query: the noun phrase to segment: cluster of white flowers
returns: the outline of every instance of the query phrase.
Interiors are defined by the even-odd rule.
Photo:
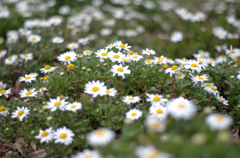
[[[205,21],[207,17],[205,13],[198,11],[200,12],[195,13],[195,14],[189,11],[185,8],[177,8],[179,9],[175,9],[175,13],[182,19],[188,21],[194,22]]]

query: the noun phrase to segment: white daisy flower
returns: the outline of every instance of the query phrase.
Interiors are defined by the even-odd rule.
[[[139,55],[136,53],[135,53],[131,56],[131,60],[136,62],[142,59],[144,57],[140,55]]]
[[[38,75],[38,73],[32,73],[28,74],[32,77],[35,77],[35,79]]]
[[[99,95],[103,96],[107,95],[110,96],[115,97],[117,93],[117,90],[114,88],[107,89],[107,87],[104,87],[103,89],[102,87],[101,94]]]
[[[205,118],[206,125],[207,124],[212,131],[217,130],[219,131],[228,129],[231,125],[233,122],[233,120],[231,116],[226,115],[219,113],[213,113],[209,115]]]
[[[22,54],[18,55],[21,56],[19,57],[25,60],[27,63],[28,60],[32,60],[33,58],[33,54],[32,53],[28,53],[26,54]]]
[[[107,59],[108,57],[108,50],[106,49],[102,49],[98,50],[96,53],[95,51],[96,57],[97,57],[101,59]]]
[[[32,81],[36,81],[36,78],[31,76],[31,75],[26,74],[25,77],[20,77],[19,80],[21,83],[22,81],[31,83]]]
[[[73,137],[76,135],[69,129],[67,129],[64,125],[64,127],[56,129],[56,130],[53,134],[53,138],[55,139],[55,143],[61,143],[65,145],[68,145],[72,143],[73,139]]]
[[[12,65],[17,61],[18,57],[18,56],[14,54],[15,55],[12,55],[5,59],[4,61],[6,65]]]
[[[52,43],[57,43],[57,44],[65,42],[64,41],[64,39],[60,37],[55,37],[52,39]]]
[[[183,98],[184,97],[180,97],[175,99],[174,99],[169,102],[167,106],[169,114],[174,118],[178,120],[180,119],[187,120],[191,118],[196,114],[197,110],[197,109],[196,105],[192,103],[192,102],[188,100]]]
[[[70,52],[66,52],[57,57],[59,61],[65,62],[64,63],[64,65],[69,64],[70,64],[75,61],[76,61],[77,57],[77,54],[73,51],[68,51]]]
[[[220,57],[219,55],[216,59],[216,63],[226,63],[227,61],[227,57],[222,55]]]
[[[40,143],[45,143],[43,142],[50,143],[48,142],[52,141],[53,137],[53,132],[54,132],[52,128],[52,127],[49,128],[45,130],[40,130],[38,135],[34,137],[37,139],[40,139]]]
[[[165,131],[166,127],[166,121],[164,120],[160,121],[157,117],[153,117],[149,115],[146,117],[146,118],[144,123],[148,131],[154,132],[158,132],[160,133]]]
[[[49,66],[51,65],[46,65],[44,68],[40,69],[41,73],[46,73],[54,71],[56,68],[54,67]]]
[[[151,103],[152,106],[165,105],[165,104],[168,100],[163,97],[162,95],[154,94],[146,94],[147,96],[148,97],[146,101]]]
[[[94,52],[90,50],[84,50],[83,53],[84,55],[89,56]]]
[[[70,157],[71,158],[102,158],[102,157],[98,151],[97,150],[93,150],[85,149],[81,152],[78,152],[77,154]]]
[[[6,55],[7,51],[5,50],[1,50],[0,53],[0,59],[4,56]]]
[[[41,36],[37,35],[34,35],[32,34],[27,37],[27,41],[33,44],[36,43],[40,42],[41,40]]]
[[[78,43],[82,45],[86,45],[89,44],[89,38],[87,37],[85,38],[80,38],[78,41]]]
[[[88,94],[93,95],[94,98],[101,94],[101,90],[105,87],[104,84],[105,83],[101,83],[98,79],[98,81],[90,81],[85,85],[85,89],[84,92]]]
[[[135,120],[139,119],[142,115],[142,111],[141,111],[138,109],[134,109],[136,108],[132,109],[127,112],[126,111],[126,115],[125,113],[127,119]]]
[[[55,17],[51,17],[49,20],[49,21],[52,25],[57,26],[61,24],[63,20],[62,16],[53,16]]]
[[[175,43],[181,41],[182,41],[183,37],[183,33],[178,31],[176,31],[172,33],[170,39],[171,42]]]
[[[154,60],[148,59],[143,62],[147,65],[154,64]]]
[[[208,63],[207,60],[203,60],[199,59],[198,61],[197,59],[198,65],[199,65],[201,69],[206,69],[204,68],[208,67]]]
[[[124,44],[120,41],[116,41],[115,43],[115,47],[118,49],[120,50],[118,51],[124,50],[125,51],[129,51],[129,47],[130,48],[132,47],[127,45],[129,44]]]
[[[37,97],[38,91],[35,91],[35,88],[29,90],[25,89],[20,91],[20,93],[19,93],[21,98],[28,97]]]
[[[114,47],[115,47],[116,44],[114,42],[113,44],[109,44],[106,48],[106,49],[110,49]]]
[[[64,99],[61,100],[59,96],[55,99],[50,99],[49,103],[48,101],[47,104],[47,109],[52,109],[49,111],[53,112],[57,110],[57,109],[61,109],[59,110],[63,111],[65,110],[65,106],[69,103],[64,101],[66,100]]]
[[[216,66],[216,61],[214,59],[208,58],[210,59],[207,59],[208,64],[214,67]]]
[[[8,97],[8,95],[11,94],[11,88],[10,88],[7,90],[4,89],[0,91],[0,97],[4,95],[7,99]]]
[[[100,128],[87,134],[87,141],[89,145],[96,146],[105,146],[111,142],[115,137],[116,136],[115,132],[109,129],[105,128]]]
[[[134,97],[130,95],[128,96],[123,97],[122,101],[127,104],[129,105],[130,104],[134,104],[140,102],[140,100],[141,100],[139,96],[136,96]]]
[[[177,73],[181,70],[180,69],[178,66],[174,65],[170,68],[167,68],[165,71],[165,73],[169,73],[170,77],[172,77],[172,75]]]
[[[123,60],[124,55],[120,52],[116,53],[115,53],[112,51],[108,53],[108,57],[112,62],[116,62],[121,63]]]
[[[217,100],[223,104],[225,105],[229,105],[227,100],[221,96],[219,95],[217,95]]]
[[[7,84],[2,82],[1,80],[0,83],[0,90],[5,89],[7,86]]]
[[[77,49],[79,46],[79,44],[77,43],[70,43],[67,45],[67,49],[68,48],[71,50]]]
[[[184,74],[179,72],[180,73],[177,73],[175,77],[178,79],[182,79],[186,76]]]
[[[46,93],[47,89],[46,87],[42,87],[39,89],[39,93],[41,97],[44,93],[45,91]]]
[[[30,111],[27,107],[20,107],[22,108],[18,107],[17,106],[17,110],[15,110],[12,114],[12,118],[18,118],[21,122],[25,116],[27,119],[27,115],[31,112]]]
[[[144,147],[146,146],[137,146],[135,149],[135,154],[136,154],[138,158],[172,158],[171,154],[167,153],[157,150],[154,146],[148,145],[149,146]]]
[[[204,75],[200,76],[196,75],[198,76],[192,76],[191,78],[194,83],[195,86],[199,81],[202,85],[203,83],[203,82],[208,80],[208,77]]]
[[[186,70],[187,69],[191,69],[193,74],[195,70],[197,72],[200,73],[202,69],[201,70],[201,66],[197,63],[200,63],[196,60],[188,60],[187,65],[185,65]]]
[[[224,45],[216,45],[215,47],[218,52],[222,52],[220,51],[225,50],[227,49],[227,44],[222,44]]]
[[[163,56],[159,57],[154,57],[155,59],[154,60],[155,64],[166,64],[167,62],[167,58]]]
[[[216,86],[209,86],[211,87],[206,87],[203,89],[207,91],[207,92],[216,96],[219,95],[220,92],[218,91]]]
[[[167,63],[171,64],[175,64],[175,61],[173,59],[169,58],[167,58],[166,62],[167,60]]]
[[[157,118],[161,121],[166,119],[166,118],[168,114],[167,107],[164,107],[160,105],[156,105],[158,106],[152,106],[149,108],[149,112],[150,116]]]
[[[65,109],[68,111],[76,112],[78,110],[82,109],[82,104],[79,102],[72,102],[74,103],[70,103],[66,105]]]
[[[155,51],[150,49],[146,48],[146,50],[142,50],[142,54],[151,55],[155,55],[157,53]]]
[[[0,115],[7,116],[9,113],[8,109],[6,107],[2,106],[0,106]]]
[[[113,65],[110,71],[113,72],[113,76],[117,75],[123,77],[121,78],[125,79],[125,74],[130,74],[131,72],[128,68],[128,66],[123,67],[121,63],[120,65]]]

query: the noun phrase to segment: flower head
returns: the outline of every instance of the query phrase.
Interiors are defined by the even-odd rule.
[[[18,107],[17,106],[17,110],[15,110],[12,114],[12,118],[18,118],[21,122],[25,116],[27,119],[27,115],[31,112],[30,111],[27,107],[20,107],[22,108]]]

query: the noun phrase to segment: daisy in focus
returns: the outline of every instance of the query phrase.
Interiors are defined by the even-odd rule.
[[[208,86],[210,87],[207,86],[203,89],[205,90],[209,93],[214,95],[217,96],[221,93],[218,91],[216,86]]]
[[[45,143],[43,142],[50,143],[48,142],[52,141],[53,137],[53,132],[54,132],[52,128],[52,127],[49,128],[45,130],[40,130],[38,135],[34,137],[37,139],[40,139],[40,143]]]
[[[165,105],[165,104],[168,100],[163,97],[162,95],[154,94],[146,94],[148,98],[147,97],[146,101],[151,103],[152,106]]]
[[[84,92],[88,94],[93,95],[94,98],[101,94],[102,89],[105,87],[104,84],[105,83],[101,83],[98,79],[98,81],[90,81],[85,85],[85,89]]]
[[[141,111],[138,109],[132,109],[130,110],[125,114],[127,119],[134,120],[135,120],[139,119],[142,115],[142,111]]]
[[[167,107],[164,107],[160,105],[156,106],[152,106],[149,108],[149,112],[150,116],[157,118],[161,121],[166,119],[166,118],[168,114]]]
[[[177,73],[181,70],[180,69],[178,66],[174,65],[170,68],[167,68],[165,71],[165,73],[169,73],[170,77],[172,77],[172,75]]]
[[[36,78],[31,76],[31,75],[26,74],[25,77],[20,77],[19,80],[21,83],[22,81],[31,83],[32,81],[36,81]]]
[[[194,81],[194,85],[195,85],[200,82],[202,85],[204,81],[208,81],[208,77],[205,75],[201,75],[203,76],[193,76],[191,77],[192,81],[193,83]]]
[[[35,88],[29,90],[25,89],[20,91],[20,93],[19,93],[21,98],[28,97],[37,97],[38,91],[35,91]]]
[[[15,55],[12,55],[5,59],[4,61],[6,65],[12,65],[17,61],[18,57],[18,56],[14,54]]]
[[[113,65],[110,71],[113,72],[113,76],[117,75],[123,77],[121,78],[125,79],[125,74],[130,74],[131,72],[128,68],[128,66],[123,67],[121,63],[120,65]]]
[[[140,102],[141,98],[140,100],[140,97],[136,96],[134,97],[130,95],[128,96],[123,97],[123,99],[122,99],[124,103],[129,104],[127,105],[134,104]]]
[[[70,52],[66,52],[57,57],[59,61],[64,62],[64,65],[68,64],[72,64],[70,63],[73,62],[77,59],[77,54],[73,51],[68,51]]]
[[[115,132],[109,129],[105,128],[100,128],[98,129],[93,131],[87,134],[87,141],[89,145],[96,146],[105,146],[111,142],[115,137],[116,136]]]
[[[68,145],[72,143],[73,139],[73,137],[76,135],[69,129],[67,129],[64,125],[64,127],[56,129],[56,130],[53,134],[53,138],[56,140],[53,142],[57,143],[61,143],[67,146]]]
[[[27,107],[20,107],[22,108],[18,107],[17,106],[17,110],[15,110],[12,114],[12,118],[18,118],[21,122],[25,116],[27,119],[27,115],[31,112],[30,111]]]
[[[57,109],[61,109],[59,110],[63,111],[65,110],[65,106],[69,103],[64,101],[66,100],[64,99],[61,100],[59,96],[55,99],[50,99],[49,103],[48,101],[47,104],[47,109],[50,109],[51,112],[53,112],[57,110]]]
[[[127,51],[131,51],[128,49],[132,47],[127,45],[129,44],[124,44],[120,41],[116,41],[115,43],[115,47],[118,49],[119,49],[120,52],[122,50]]]
[[[102,88],[102,91],[100,95],[103,96],[107,95],[113,97],[115,97],[117,93],[117,90],[114,88],[107,89],[107,87],[103,87],[105,88]]]
[[[82,109],[82,104],[79,102],[72,102],[74,103],[70,103],[66,105],[65,109],[68,111],[76,112],[78,110]]]
[[[46,65],[44,68],[40,69],[41,73],[46,73],[54,71],[56,68],[54,67],[49,66],[51,65]]]

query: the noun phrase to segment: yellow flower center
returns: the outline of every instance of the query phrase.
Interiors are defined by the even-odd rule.
[[[209,63],[213,63],[213,60],[211,59],[209,59]]]
[[[74,65],[73,64],[69,64],[67,67],[68,69],[73,70],[74,70]]]
[[[205,78],[203,77],[198,77],[199,80],[203,80]]]
[[[30,78],[32,77],[29,76],[25,77],[25,79],[32,79]]]
[[[0,112],[5,111],[7,109],[3,106],[0,107]]]
[[[175,65],[171,67],[171,70],[177,70],[178,68],[179,67]]]
[[[98,87],[94,87],[93,86],[92,91],[95,92],[99,91],[99,88]]]
[[[111,91],[110,90],[106,90],[105,93],[111,93]]]
[[[114,55],[113,58],[119,58],[119,55]]]
[[[164,112],[160,109],[158,109],[155,111],[159,114],[162,114]]]
[[[71,109],[72,107],[73,109],[77,107],[76,105],[71,105]]]
[[[231,53],[235,53],[235,51],[233,50],[231,50]]]
[[[130,97],[129,100],[134,100],[134,97]]]
[[[3,84],[0,84],[0,88],[3,88]]]
[[[122,72],[124,71],[124,69],[120,67],[120,68],[117,69],[117,71]]]
[[[90,154],[86,154],[86,156],[85,154],[83,158],[92,158],[92,155]]]
[[[149,153],[148,158],[158,158],[159,157],[159,153],[156,151],[151,151],[153,152]]]
[[[120,45],[121,48],[125,48],[125,45],[123,44]]]
[[[67,135],[66,133],[62,133],[60,136],[60,138],[64,139],[65,137],[66,139]]]
[[[11,61],[12,60],[12,56],[8,57],[8,60]]]
[[[217,114],[216,119],[218,122],[222,121],[224,119],[224,115],[222,114]]]
[[[158,96],[154,96],[153,101],[160,101],[162,99]]]
[[[65,60],[67,60],[71,59],[71,56],[67,56],[66,55]]]
[[[90,52],[89,51],[85,51],[85,54],[90,54]]]
[[[199,58],[204,59],[204,56],[202,55],[200,56],[199,57]]]
[[[155,128],[159,127],[160,123],[157,121],[156,121],[151,125],[154,129]]]
[[[43,68],[45,68],[47,70],[51,69],[51,66],[47,65]]]
[[[166,65],[165,63],[163,66],[164,69],[167,69],[168,67],[167,63]]]
[[[36,40],[36,37],[32,37],[32,40]]]
[[[27,58],[28,56],[28,54],[26,54],[23,56]]]
[[[7,90],[2,90],[1,89],[0,94],[4,94],[6,91]]]
[[[237,62],[240,60],[237,58],[235,58],[234,61]]]
[[[133,55],[135,53],[133,51],[129,51],[128,54]]]
[[[197,64],[194,63],[190,65],[193,67],[197,67]]]
[[[57,107],[61,105],[61,103],[62,102],[58,101],[54,103],[54,107],[55,105]]]
[[[100,137],[104,136],[105,132],[105,130],[101,129],[99,129],[95,131],[96,135],[100,136]]]
[[[181,74],[177,74],[178,77],[182,77],[184,75]]]
[[[217,90],[217,88],[212,86],[211,89],[215,91]]]
[[[45,76],[43,77],[44,81],[47,80],[48,76]]]
[[[109,47],[112,47],[113,45],[114,44],[110,44]]]
[[[43,137],[44,137],[48,135],[48,132],[47,131],[43,131],[41,135]]]
[[[145,62],[149,64],[153,61],[149,60],[147,61]]]
[[[109,55],[105,52],[101,54],[101,56],[105,56]]]
[[[72,45],[71,48],[75,48],[75,45]]]
[[[198,64],[201,64],[204,63],[200,60]]]
[[[138,58],[138,56],[134,56],[131,58],[136,58],[134,59]]]
[[[180,101],[178,105],[178,109],[179,108],[181,109],[185,107],[184,101]]]
[[[31,95],[32,93],[33,92],[29,91],[25,94],[27,95]]]
[[[132,116],[136,116],[137,114],[138,113],[134,112],[130,115]]]
[[[150,51],[148,50],[145,52],[150,53]]]
[[[20,116],[24,114],[24,112],[25,111],[21,110],[18,112],[18,116]]]
[[[173,59],[169,58],[168,59],[169,61],[173,61]]]
[[[212,85],[209,83],[204,84],[209,87]]]

